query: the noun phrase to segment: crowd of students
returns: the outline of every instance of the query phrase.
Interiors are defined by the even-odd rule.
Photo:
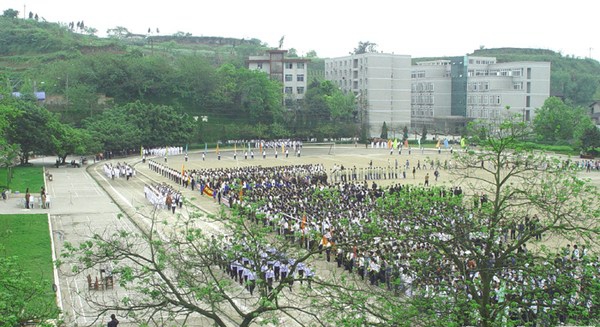
[[[381,198],[404,192],[414,197],[429,198],[464,197],[460,187],[446,188],[424,188],[397,184],[384,189],[374,181],[358,181],[348,175],[331,183],[322,165],[229,168],[186,171],[179,178],[176,171],[155,162],[150,162],[151,169],[180,183],[193,179],[201,191],[208,187],[227,197],[229,205],[247,206],[251,203],[258,204],[254,218],[256,222],[272,226],[274,231],[285,235],[300,246],[324,251],[327,261],[335,261],[338,267],[357,274],[374,285],[384,285],[391,291],[408,294],[440,294],[452,289],[467,289],[476,280],[481,278],[480,269],[495,267],[496,253],[482,263],[466,249],[456,249],[461,266],[449,256],[437,253],[431,243],[425,240],[400,240],[397,236],[411,228],[419,228],[428,224],[447,224],[448,234],[439,233],[431,237],[451,237],[450,233],[463,229],[474,231],[473,211],[484,206],[488,201],[485,194],[473,197],[476,205],[467,209],[462,202],[442,201],[434,204],[427,210],[413,213],[409,210],[385,217],[381,222],[382,230],[397,231],[398,235],[385,233],[366,244],[361,242],[361,235],[367,232],[375,218],[372,214]],[[493,301],[503,301],[510,298],[521,303],[517,310],[506,313],[514,320],[524,322],[540,319],[567,319],[567,313],[559,317],[550,317],[551,312],[563,312],[572,305],[581,306],[591,312],[597,312],[598,308],[585,293],[585,271],[591,269],[597,277],[600,272],[598,262],[578,253],[576,261],[571,257],[557,260],[544,278],[531,277],[519,270],[516,263],[527,256],[528,250],[525,243],[517,249],[509,262],[494,273]],[[275,280],[275,267],[281,272],[282,264],[289,265],[289,259],[258,265],[241,258],[229,263],[227,269],[235,280],[246,282],[258,274],[264,274],[266,280]],[[538,217],[526,218],[521,222],[498,227],[498,250],[520,240],[527,233],[540,240],[542,235],[534,231],[541,227]],[[575,297],[561,293],[556,277],[566,274],[582,284]],[[536,286],[552,291],[548,300],[540,301],[533,291]],[[532,292],[514,297],[522,291],[524,282]],[[481,246],[477,236],[470,236],[475,246]],[[430,220],[438,216],[438,221]]]

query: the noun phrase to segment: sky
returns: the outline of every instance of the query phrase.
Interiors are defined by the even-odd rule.
[[[277,0],[181,0],[158,1],[110,0],[0,0],[0,10],[17,9],[22,16],[31,12],[51,22],[75,22],[83,20],[86,26],[97,28],[99,36],[106,36],[107,29],[121,26],[136,34],[146,34],[149,28],[154,31],[158,28],[161,35],[170,35],[179,32],[190,33],[195,36],[213,36],[239,38],[256,38],[272,47],[278,47],[280,39],[284,36],[283,49],[295,48],[300,56],[314,49],[320,58],[347,56],[362,41],[376,43],[378,51],[415,57],[456,56],[465,55],[480,47],[491,48],[507,47],[547,49],[579,57],[600,60],[600,36],[598,32],[598,11],[600,4],[588,0],[552,1],[512,0],[497,1],[445,0],[404,1],[400,0],[320,0],[285,1]]]

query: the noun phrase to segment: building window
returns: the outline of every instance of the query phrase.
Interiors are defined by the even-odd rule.
[[[303,62],[299,62],[298,64],[297,62],[297,69],[304,69],[304,64]]]
[[[304,74],[298,74],[297,77],[297,81],[299,82],[303,82],[304,80]]]
[[[293,92],[293,88],[291,87],[285,87],[284,92],[287,94],[292,94]]]
[[[294,79],[293,78],[292,74],[286,74],[285,76],[285,80],[286,82],[290,82]]]
[[[522,69],[513,69],[512,73],[512,77],[513,76],[515,77],[522,76]]]
[[[531,107],[531,98],[530,96],[526,96],[526,107]]]
[[[297,87],[297,94],[304,94],[304,87]]]
[[[262,69],[263,68],[263,64],[261,63],[257,63],[257,67],[258,69]]]
[[[523,83],[521,82],[514,82],[513,85],[513,89],[516,90],[522,90],[523,88]]]
[[[293,63],[285,63],[285,68],[288,69],[292,69],[293,67]]]

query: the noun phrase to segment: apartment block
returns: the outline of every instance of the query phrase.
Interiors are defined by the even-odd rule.
[[[532,121],[535,108],[541,107],[550,94],[550,62],[516,62],[498,63],[496,58],[465,56],[439,60],[418,62],[412,67],[411,78],[411,125],[413,130],[419,130],[425,125],[429,131],[436,131],[444,133],[459,133],[469,121],[476,119],[499,120],[505,111],[521,114],[524,121]]]
[[[272,80],[280,81],[283,87],[282,91],[284,95],[284,103],[288,108],[303,100],[307,87],[307,76],[309,59],[299,58],[294,57],[290,58],[286,57],[287,50],[275,49],[277,50],[269,50],[264,56],[251,56],[247,61],[247,67],[252,70],[262,71],[268,74]]]
[[[345,92],[352,92],[356,96],[361,122],[366,126],[370,137],[376,137],[380,136],[383,124],[385,121],[390,136],[401,135],[404,126],[411,127],[411,106],[410,102],[411,86],[411,57],[407,55],[401,55],[378,53],[364,53],[325,60],[325,79],[332,81]]]

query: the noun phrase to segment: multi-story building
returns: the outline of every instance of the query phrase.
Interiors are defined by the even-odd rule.
[[[356,97],[361,121],[367,129],[368,137],[378,137],[381,133],[383,124],[385,121],[390,136],[401,135],[404,126],[410,127],[411,123],[410,85],[411,57],[407,55],[400,55],[377,53],[366,53],[325,60],[325,79],[332,81],[344,91],[354,93]]]
[[[285,105],[289,107],[294,105],[295,103],[303,100],[307,87],[307,66],[310,59],[300,58],[289,58],[284,55],[289,51],[277,49],[267,51],[267,54],[263,56],[251,56],[247,61],[248,69],[262,71],[268,74],[272,80],[280,81],[283,86],[284,99]]]
[[[549,96],[550,88],[550,62],[519,62],[497,63],[496,58],[490,57],[475,57],[465,56],[439,60],[419,62],[411,68],[411,125],[413,130],[417,130],[425,126],[429,129],[447,133],[460,132],[467,122],[476,119],[500,119],[503,112],[518,113],[523,116],[524,121],[532,121],[535,108],[541,107]]]

